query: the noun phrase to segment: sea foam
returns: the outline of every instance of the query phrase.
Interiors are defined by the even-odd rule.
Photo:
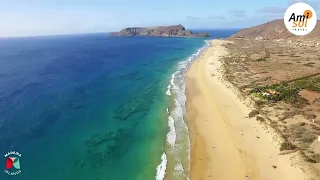
[[[170,92],[171,85],[168,85],[166,93],[168,96],[171,96],[171,90]]]
[[[174,120],[171,115],[170,117],[169,115],[168,119],[169,119],[168,121],[169,131],[167,135],[167,142],[172,146],[176,145],[175,144],[176,139],[176,135],[174,123]]]
[[[170,83],[167,88],[166,94],[170,97],[173,93],[174,106],[171,110],[171,113],[167,107],[167,113],[169,114],[168,119],[169,132],[167,134],[167,142],[170,146],[166,151],[171,158],[172,156],[175,162],[173,173],[174,178],[178,180],[183,179],[188,179],[188,173],[190,169],[190,141],[188,128],[184,118],[186,114],[186,110],[185,105],[187,99],[185,93],[185,73],[188,69],[193,60],[198,57],[202,50],[209,46],[209,42],[205,40],[206,45],[201,48],[185,60],[178,63],[176,71],[171,75]],[[161,158],[162,162],[158,165],[157,169],[157,173],[156,180],[163,180],[165,176],[166,167],[162,167],[167,164],[167,155],[164,153]],[[187,163],[183,159],[178,156],[182,154],[187,154]],[[186,167],[183,166],[184,163]]]
[[[163,153],[161,157],[162,162],[157,166],[156,180],[163,180],[165,176],[165,174],[167,163],[167,158],[165,153]]]

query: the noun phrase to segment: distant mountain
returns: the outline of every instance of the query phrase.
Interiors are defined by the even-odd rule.
[[[230,37],[233,38],[256,38],[277,39],[286,39],[290,38],[295,39],[305,39],[316,38],[320,38],[320,21],[318,20],[317,24],[314,30],[309,34],[305,36],[297,36],[289,32],[285,27],[283,19],[279,19],[263,24],[249,28],[246,28],[239,31],[235,34]]]
[[[122,30],[119,32],[113,32],[109,35],[114,36],[157,36],[172,37],[176,36],[183,37],[210,37],[210,33],[204,32],[194,34],[194,33],[190,31],[185,29],[185,27],[180,24],[181,25],[166,26],[146,27],[132,27],[126,28]]]

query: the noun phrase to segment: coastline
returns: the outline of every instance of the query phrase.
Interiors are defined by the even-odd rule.
[[[191,180],[206,179],[226,179],[230,180],[237,179],[290,179],[292,180],[309,179],[302,164],[298,152],[285,155],[280,155],[279,145],[281,140],[273,130],[266,125],[260,123],[254,119],[246,117],[251,110],[248,101],[240,100],[237,95],[236,91],[231,84],[223,80],[222,75],[221,63],[218,58],[227,54],[227,49],[220,45],[228,41],[218,40],[211,40],[208,48],[204,50],[198,58],[194,60],[186,75],[186,90],[187,102],[186,104],[191,143],[191,153],[190,174]]]
[[[187,58],[182,61],[178,62],[172,74],[165,94],[168,97],[166,113],[167,113],[168,127],[168,131],[166,137],[166,142],[165,151],[161,158],[161,163],[157,167],[156,180],[169,179],[176,180],[183,179],[188,179],[188,175],[190,171],[190,143],[189,132],[188,127],[185,120],[186,112],[186,101],[185,90],[186,80],[185,75],[190,65],[209,44],[206,40],[203,45]]]

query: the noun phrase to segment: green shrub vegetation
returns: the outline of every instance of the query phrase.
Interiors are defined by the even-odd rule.
[[[264,56],[263,58],[259,58],[254,61],[260,62],[263,61],[267,61],[267,60]]]
[[[256,120],[262,122],[266,120],[262,117],[261,116],[257,116],[256,119]]]
[[[255,110],[252,110],[248,115],[249,118],[251,118],[259,114],[259,111]]]
[[[315,154],[310,157],[307,157],[307,161],[313,163],[319,163],[320,161],[320,154]]]
[[[307,144],[311,144],[314,140],[315,139],[315,135],[309,132],[310,131],[305,131],[302,135],[300,139],[301,139],[301,141]]]
[[[318,163],[320,162],[320,154],[314,154],[313,157],[313,158],[317,164]]]
[[[306,128],[297,124],[296,124],[292,126],[293,130],[293,134],[295,138],[301,138],[303,135],[305,131],[306,133],[307,129]]]
[[[295,145],[294,145],[291,143],[287,141],[286,141],[282,143],[280,147],[280,151],[288,150],[292,150],[295,149]]]
[[[299,95],[299,92],[304,89],[306,89],[312,91],[319,92],[320,94],[320,77],[316,75],[317,76],[309,76],[285,82],[278,84],[263,86],[257,86],[253,88],[250,92],[253,96],[262,98],[269,101],[284,101],[297,107],[305,106],[308,102],[303,98]],[[267,92],[268,89],[273,90],[278,92],[281,94],[277,95],[277,94],[273,95],[263,96],[262,94],[263,92]]]

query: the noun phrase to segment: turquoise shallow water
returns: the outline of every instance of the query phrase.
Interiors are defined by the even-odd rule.
[[[5,168],[6,159],[3,155],[10,151],[18,151],[21,155],[20,161],[21,173],[13,178],[4,173],[0,173],[0,179],[35,180],[89,180],[144,180],[163,179],[166,172],[166,179],[187,179],[188,173],[188,131],[184,121],[184,73],[192,60],[191,55],[198,52],[199,48],[205,45],[205,39],[185,38],[134,37],[109,37],[103,34],[56,36],[0,39],[0,162],[3,162],[3,172]],[[235,31],[218,30],[213,32],[216,37],[225,37]]]
[[[155,179],[157,166],[161,163],[161,156],[165,150],[168,129],[166,112],[167,104],[166,90],[177,62],[185,59],[204,45],[204,39],[141,37],[109,37],[100,34],[90,35],[62,36],[0,39],[0,100],[1,104],[0,135],[0,155],[12,150],[20,152],[21,173],[13,179],[31,180],[38,179],[54,180],[59,179],[95,180],[102,179],[122,180],[147,179]],[[10,179],[7,174],[0,173],[0,179]],[[0,162],[5,162],[3,155]]]

